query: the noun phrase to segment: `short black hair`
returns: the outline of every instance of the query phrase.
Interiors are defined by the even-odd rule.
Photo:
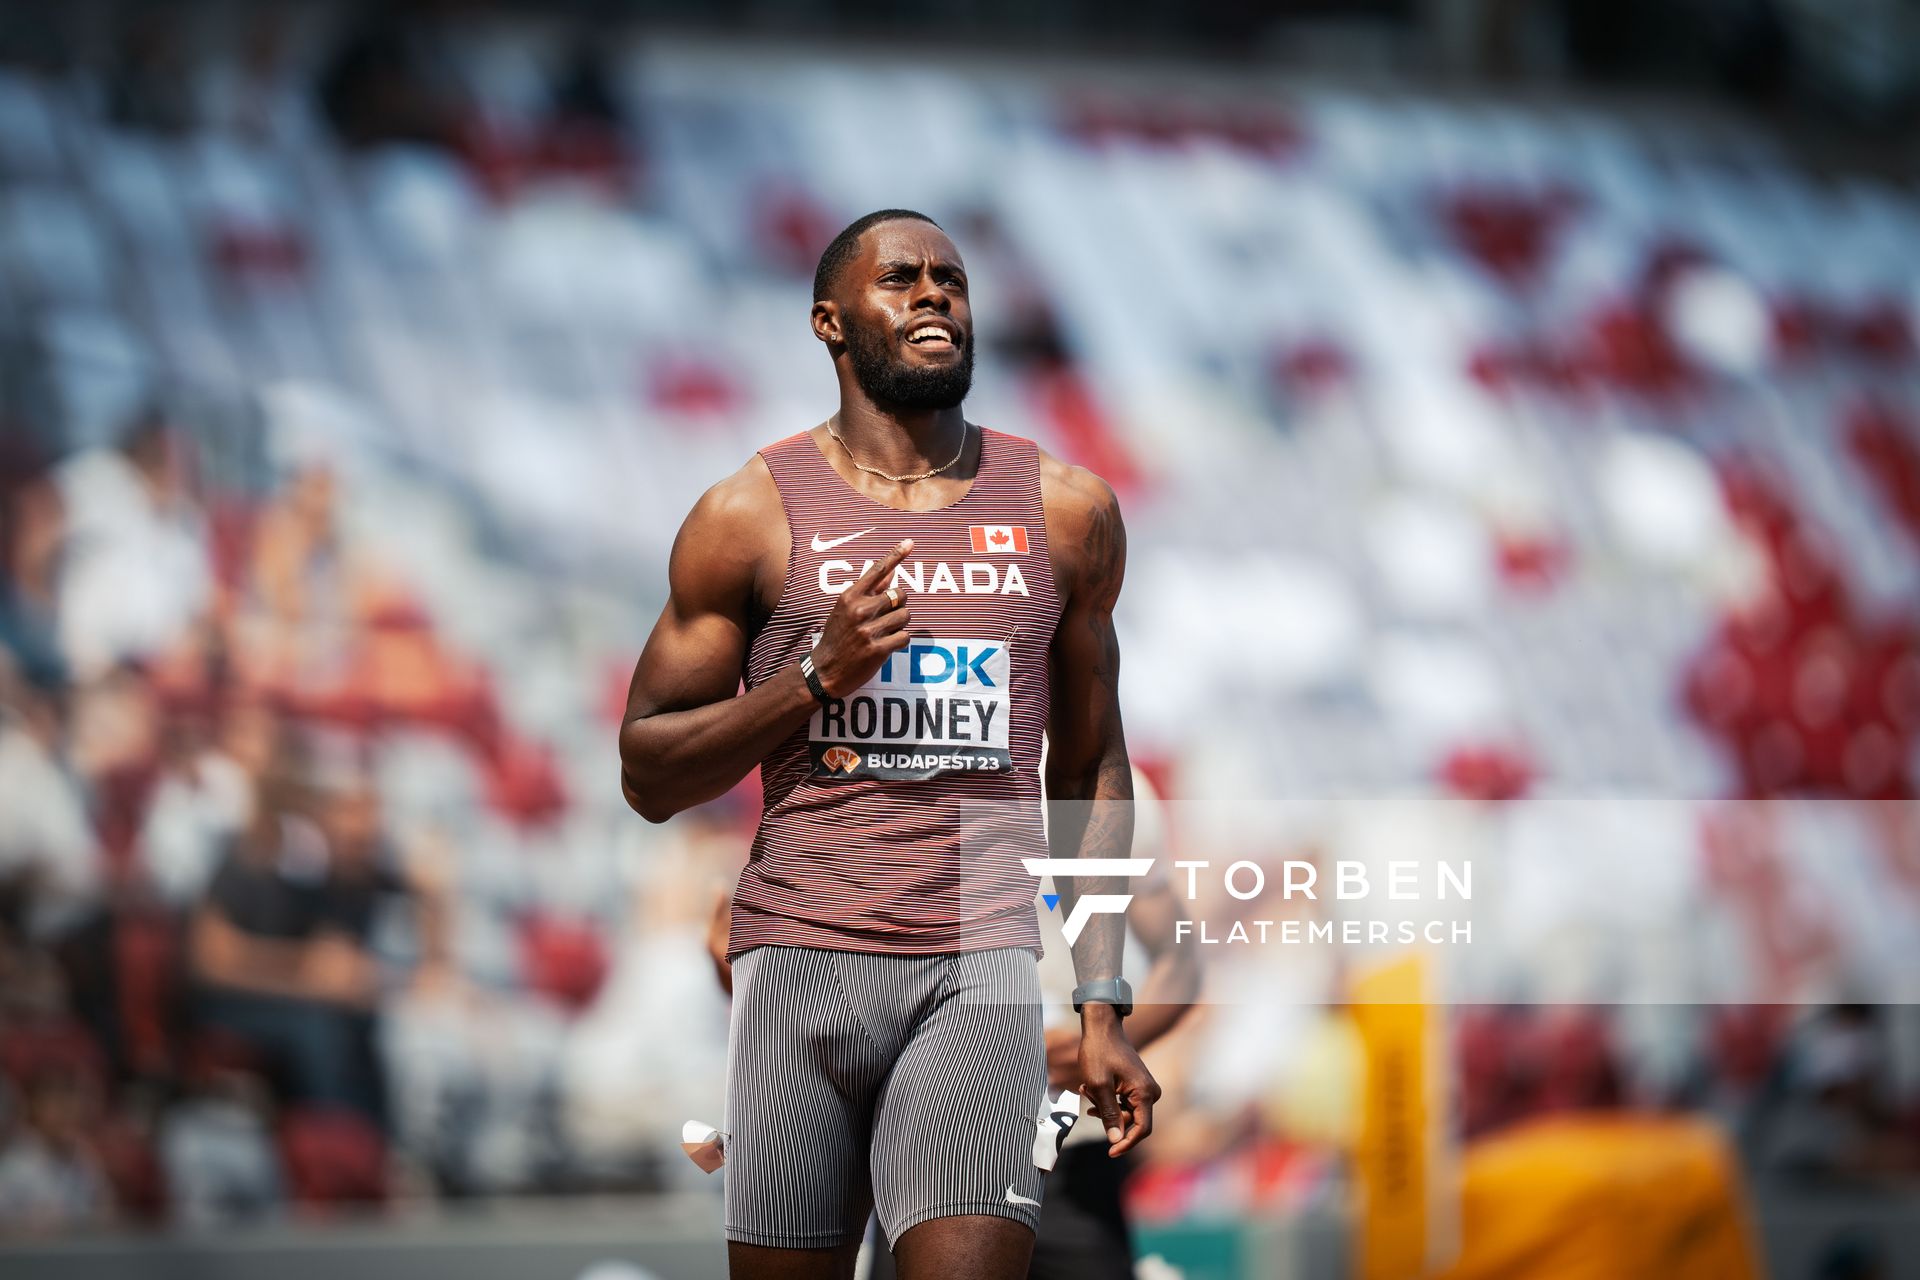
[[[839,271],[851,261],[857,253],[859,238],[870,228],[881,223],[896,220],[917,220],[939,228],[939,224],[925,214],[910,209],[892,208],[868,213],[848,225],[828,244],[817,264],[813,286],[813,300],[817,302],[826,298]]]

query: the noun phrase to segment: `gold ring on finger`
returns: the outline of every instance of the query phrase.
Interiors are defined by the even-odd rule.
[[[897,609],[900,605],[900,596],[898,590],[890,587],[886,593],[890,608]]]

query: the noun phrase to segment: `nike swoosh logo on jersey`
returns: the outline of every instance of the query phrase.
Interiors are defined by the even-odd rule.
[[[813,535],[811,542],[812,549],[816,552],[825,552],[873,531],[873,526],[854,533],[830,540],[824,539],[818,534]]]
[[[1017,1195],[1014,1191],[1010,1183],[1006,1190],[1006,1202],[1013,1205],[1036,1207],[1040,1207],[1040,1201]]]

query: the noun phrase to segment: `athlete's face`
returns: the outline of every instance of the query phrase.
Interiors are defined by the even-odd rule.
[[[918,220],[897,220],[876,225],[863,235],[860,255],[842,271],[835,299],[840,331],[857,382],[876,403],[913,410],[945,409],[960,405],[970,387],[973,364],[973,337],[965,271],[956,247],[940,229]]]

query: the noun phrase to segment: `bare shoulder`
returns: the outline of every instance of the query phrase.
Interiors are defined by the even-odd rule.
[[[1050,548],[1060,586],[1069,599],[1085,591],[1108,599],[1117,595],[1125,561],[1125,532],[1117,497],[1110,484],[1089,469],[1064,462],[1043,450],[1039,452],[1040,488]]]
[[[1057,525],[1063,535],[1070,536],[1103,516],[1118,520],[1119,509],[1117,497],[1109,484],[1097,474],[1084,467],[1068,463],[1040,449],[1039,462],[1042,503],[1048,522],[1050,536]]]
[[[784,518],[780,496],[764,457],[756,454],[736,471],[709,487],[695,504],[682,528],[682,534],[715,532],[738,535],[753,526],[763,526],[770,517],[778,515]]]
[[[777,487],[763,458],[757,453],[739,469],[707,489],[686,516],[673,545],[670,573],[674,594],[699,598],[732,597],[743,591],[763,593],[771,581],[775,597],[784,574],[788,535],[784,510]]]

